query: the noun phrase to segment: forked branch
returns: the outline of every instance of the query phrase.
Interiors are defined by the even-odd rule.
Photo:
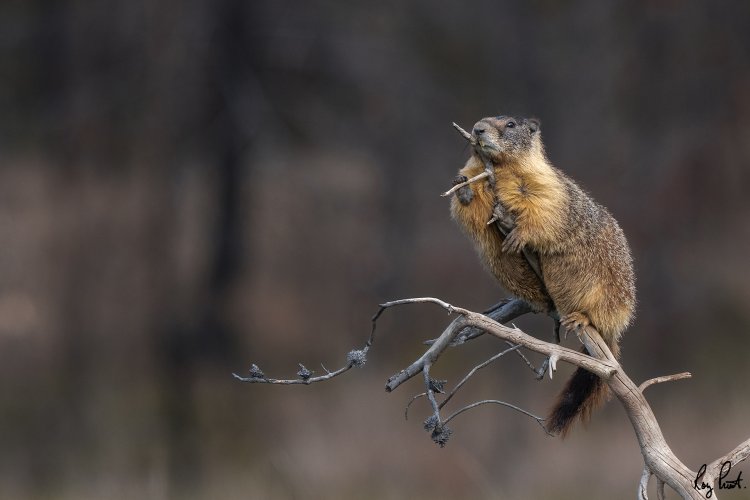
[[[543,419],[517,406],[498,400],[484,400],[469,404],[443,419],[439,411],[474,373],[503,355],[523,348],[548,356],[550,370],[554,370],[558,361],[564,361],[585,369],[601,377],[620,401],[629,417],[639,443],[644,462],[644,470],[638,483],[637,498],[646,499],[650,476],[656,476],[657,497],[664,498],[664,484],[668,485],[685,499],[717,498],[715,484],[726,467],[733,467],[750,456],[750,438],[724,456],[704,465],[698,473],[691,470],[678,459],[666,442],[651,408],[643,394],[646,388],[656,383],[689,378],[688,372],[650,379],[638,386],[626,374],[596,330],[588,326],[579,336],[591,356],[529,336],[517,327],[508,327],[501,324],[529,311],[529,306],[518,299],[502,304],[493,311],[493,318],[458,307],[436,298],[425,297],[394,301],[383,304],[372,319],[372,332],[363,349],[351,351],[347,357],[347,362],[341,369],[315,377],[302,365],[297,379],[271,379],[254,364],[249,377],[234,376],[243,382],[291,385],[296,384],[309,384],[332,379],[365,362],[367,353],[374,341],[376,322],[386,309],[399,305],[427,303],[437,304],[449,313],[458,315],[420,357],[405,369],[389,379],[385,389],[390,392],[417,374],[422,373],[425,392],[416,397],[428,396],[433,413],[423,424],[431,432],[433,440],[442,446],[446,443],[452,432],[446,424],[464,412],[482,405],[493,404],[509,407],[534,419],[542,426]],[[512,349],[507,349],[478,365],[454,388],[442,402],[438,402],[435,393],[443,393],[443,381],[434,380],[430,375],[431,369],[440,356],[466,328],[482,331],[512,344]]]
[[[647,499],[648,481],[653,474],[657,479],[657,496],[664,499],[664,484],[670,485],[682,498],[698,500],[707,496],[710,487],[711,499],[717,496],[712,486],[725,464],[735,465],[750,456],[750,439],[742,443],[729,453],[707,465],[702,476],[691,470],[678,459],[666,442],[651,408],[643,395],[643,390],[656,383],[687,378],[690,374],[684,373],[651,379],[638,386],[626,375],[602,338],[594,328],[588,327],[581,333],[580,337],[591,357],[555,344],[544,342],[529,336],[517,328],[509,328],[486,316],[453,306],[439,299],[421,298],[414,300],[403,300],[381,305],[381,311],[393,305],[430,302],[441,306],[451,313],[457,313],[461,316],[454,320],[428,351],[439,343],[447,346],[463,327],[475,327],[497,337],[536,352],[549,356],[552,370],[559,359],[583,368],[601,377],[623,405],[636,434],[644,461],[644,471],[638,484],[638,498]],[[392,390],[424,368],[423,355],[408,368],[390,379],[386,389]],[[439,429],[439,425],[445,425],[454,415],[440,422],[439,415],[430,418],[433,428]],[[489,402],[478,402],[458,411],[456,415],[466,410]],[[496,402],[505,406],[514,406],[504,402]]]

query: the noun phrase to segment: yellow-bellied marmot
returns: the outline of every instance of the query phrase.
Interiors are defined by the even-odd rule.
[[[539,311],[557,309],[563,326],[570,331],[590,325],[597,329],[615,356],[619,357],[619,338],[632,319],[635,305],[635,288],[631,254],[624,235],[616,221],[605,208],[595,202],[565,174],[551,165],[545,154],[538,120],[499,116],[482,119],[474,125],[472,133],[482,154],[494,165],[495,185],[481,181],[459,188],[451,203],[452,216],[472,239],[484,263],[501,284],[512,293],[530,303]],[[565,434],[578,416],[586,418],[607,394],[607,386],[596,376],[579,367],[567,384],[547,421],[548,431]],[[498,203],[516,222],[506,238],[495,225],[487,225]],[[470,178],[486,169],[476,150],[458,174]],[[524,248],[539,254],[543,284],[519,251]]]

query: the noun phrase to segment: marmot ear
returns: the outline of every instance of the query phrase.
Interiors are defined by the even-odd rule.
[[[537,133],[540,129],[540,125],[541,125],[539,120],[535,118],[529,118],[528,121],[529,128],[532,133]]]

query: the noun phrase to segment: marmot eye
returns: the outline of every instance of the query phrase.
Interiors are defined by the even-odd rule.
[[[507,128],[514,128],[516,124],[512,121],[509,121],[506,125]]]

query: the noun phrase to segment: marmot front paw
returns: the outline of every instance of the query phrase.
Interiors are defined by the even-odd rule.
[[[514,228],[505,236],[502,247],[502,251],[506,253],[515,254],[520,253],[525,245],[525,243],[522,239],[517,228]]]
[[[514,228],[515,222],[515,217],[507,210],[503,206],[500,202],[497,202],[493,209],[492,216],[489,223],[498,223],[506,232],[510,232]]]
[[[458,189],[455,194],[460,203],[465,206],[471,203],[472,199],[473,201],[474,194],[469,184]],[[453,179],[452,185],[456,185],[467,181],[468,179],[466,176],[460,175]]]

